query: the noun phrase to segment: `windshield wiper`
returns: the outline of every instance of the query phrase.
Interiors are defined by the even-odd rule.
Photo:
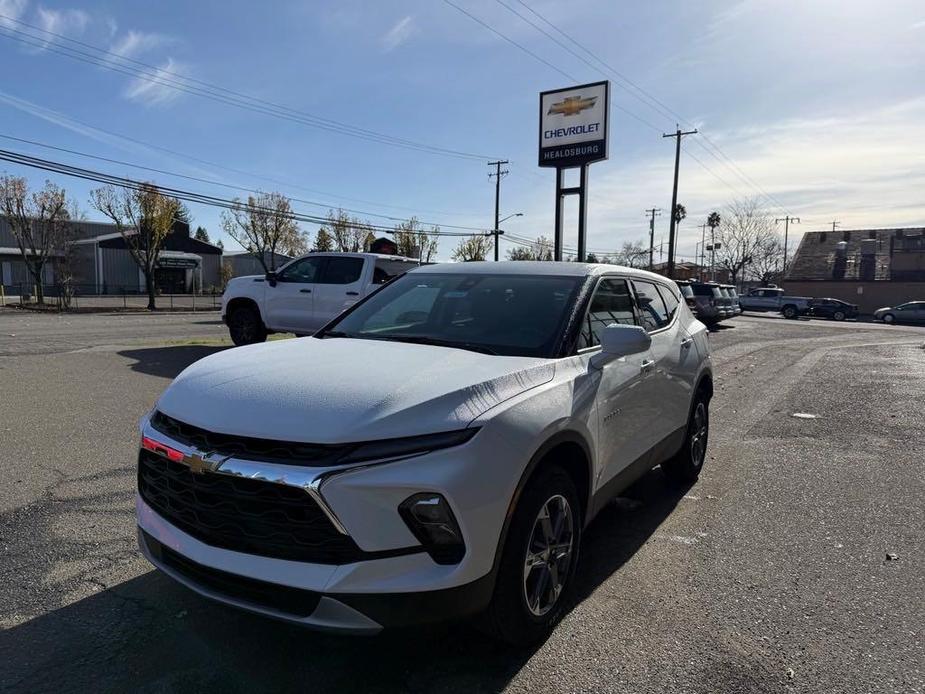
[[[484,354],[497,355],[496,351],[484,345],[467,342],[460,342],[423,336],[390,335],[373,338],[383,340],[405,342],[415,344],[419,344],[441,346],[466,350]]]
[[[332,330],[329,331],[325,331],[320,337],[324,338],[328,337],[332,337],[349,338],[354,337],[353,335],[342,331]]]

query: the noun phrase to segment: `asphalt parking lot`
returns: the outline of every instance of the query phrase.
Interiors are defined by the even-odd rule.
[[[925,692],[925,504],[925,424],[920,410],[925,392],[925,328],[740,317],[711,335],[717,376],[707,467],[694,488],[674,491],[654,470],[599,516],[586,535],[576,595],[569,613],[544,645],[526,652],[501,648],[465,625],[357,639],[312,633],[212,604],[151,570],[135,549],[133,510],[136,421],[183,366],[217,349],[226,332],[213,316],[176,314],[149,316],[47,316],[0,310],[0,689],[7,691],[189,692],[338,691],[389,692]]]

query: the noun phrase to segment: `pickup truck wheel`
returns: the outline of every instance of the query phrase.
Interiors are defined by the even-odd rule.
[[[844,321],[846,317],[845,313],[842,311],[835,311],[832,316],[833,320],[838,321]]]
[[[783,316],[788,319],[793,319],[797,318],[798,314],[796,307],[792,305],[788,305],[783,307],[782,312]]]
[[[231,339],[236,346],[241,346],[265,341],[268,333],[256,310],[248,306],[241,306],[233,310],[228,318],[228,324]]]
[[[708,399],[705,393],[701,391],[697,395],[690,414],[682,447],[675,456],[661,464],[661,468],[670,481],[679,484],[689,484],[697,480],[705,460],[709,431],[709,412]]]
[[[891,313],[886,313],[882,318],[883,322],[887,324],[891,324],[895,322],[895,316]]]
[[[526,646],[544,639],[564,614],[567,594],[573,582],[578,556],[582,525],[579,498],[572,478],[561,467],[553,466],[546,469],[528,483],[517,503],[502,553],[495,591],[484,618],[484,627],[497,639],[516,646]]]

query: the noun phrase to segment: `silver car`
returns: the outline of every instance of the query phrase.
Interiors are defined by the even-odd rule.
[[[874,312],[874,318],[888,324],[897,323],[925,323],[925,301],[911,301],[899,305],[895,307],[886,307],[878,309]]]

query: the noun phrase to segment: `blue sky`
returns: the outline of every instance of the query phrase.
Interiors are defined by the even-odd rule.
[[[524,212],[503,227],[523,236],[552,235],[554,173],[536,166],[538,91],[610,77],[613,81],[610,160],[592,166],[588,247],[602,252],[648,236],[644,208],[670,206],[673,144],[659,133],[673,130],[677,116],[706,133],[685,140],[679,199],[689,209],[680,236],[681,254],[691,254],[705,214],[737,197],[761,194],[774,215],[795,214],[804,220],[797,232],[824,228],[835,218],[845,227],[925,225],[925,5],[920,1],[781,0],[621,3],[585,0],[451,0],[526,50],[520,49],[442,0],[223,2],[136,3],[0,0],[0,54],[5,78],[0,86],[0,133],[244,188],[277,189],[293,197],[391,216],[416,215],[427,222],[490,228],[494,190],[485,161],[436,155],[362,140],[220,103],[58,55],[67,42],[13,21],[17,20],[179,74],[334,121],[407,140],[511,161],[503,183],[502,214]],[[0,147],[123,175],[227,197],[232,190],[0,139]],[[650,107],[615,79],[578,59],[503,5],[511,7],[581,55],[588,57],[525,7],[533,9],[671,110]],[[219,209],[192,205],[194,221],[219,236]],[[55,177],[95,219],[84,181]],[[3,163],[0,170],[25,175],[40,186],[44,174]],[[10,38],[12,29],[48,39],[28,45]],[[313,215],[326,209],[298,201],[293,207]],[[457,239],[443,238],[439,255],[447,257]],[[667,216],[658,219],[656,239],[667,234]],[[574,244],[574,229],[569,227],[565,243]]]

